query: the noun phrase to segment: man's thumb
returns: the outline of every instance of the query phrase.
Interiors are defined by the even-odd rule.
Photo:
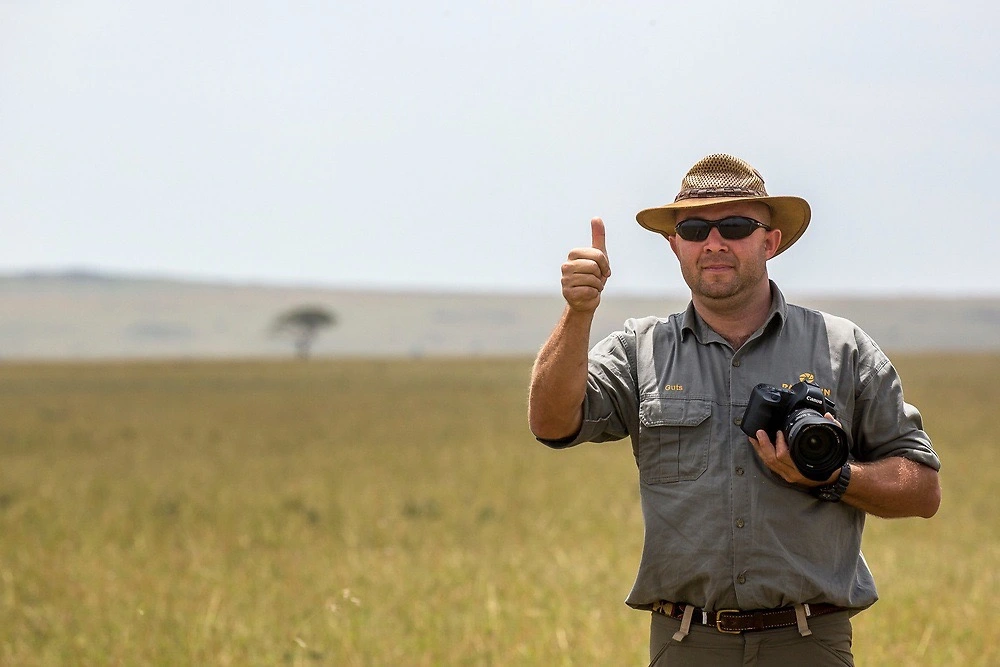
[[[592,247],[599,250],[607,256],[605,226],[602,219],[598,217],[596,217],[591,220],[592,235]]]

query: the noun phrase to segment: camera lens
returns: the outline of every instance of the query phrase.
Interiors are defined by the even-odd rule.
[[[800,409],[792,412],[788,417],[784,430],[793,461],[804,476],[811,480],[822,481],[827,479],[847,461],[849,448],[846,434],[841,427],[811,409]]]

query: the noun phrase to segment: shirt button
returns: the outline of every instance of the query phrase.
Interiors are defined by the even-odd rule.
[[[740,573],[737,578],[737,583],[741,584],[745,584],[747,579],[745,573]]]
[[[741,518],[736,520],[736,525],[738,528],[742,528],[746,525],[744,519]]]
[[[734,360],[732,364],[735,367],[739,367],[741,364],[742,363],[738,360]]]
[[[742,419],[738,417],[739,418],[734,418],[733,423],[738,426],[741,425],[742,421]]]
[[[743,476],[744,474],[744,468],[740,466],[737,466],[735,470],[737,476]]]

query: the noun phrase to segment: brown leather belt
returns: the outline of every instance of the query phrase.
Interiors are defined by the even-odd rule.
[[[784,608],[757,610],[729,610],[707,611],[695,607],[691,620],[697,624],[712,627],[723,633],[734,634],[796,626],[797,622],[795,607],[785,607]],[[653,611],[681,621],[686,605],[663,601],[653,605]],[[825,603],[805,605],[806,614],[809,618],[846,610],[846,608]]]

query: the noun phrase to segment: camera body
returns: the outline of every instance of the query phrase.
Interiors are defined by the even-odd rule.
[[[752,391],[741,422],[741,430],[754,439],[758,430],[764,430],[772,442],[776,441],[777,431],[783,431],[793,461],[798,469],[806,478],[816,481],[825,481],[847,461],[850,447],[848,435],[840,426],[824,417],[827,412],[836,417],[835,405],[818,386],[810,382],[798,382],[786,390],[765,384],[757,384]]]

